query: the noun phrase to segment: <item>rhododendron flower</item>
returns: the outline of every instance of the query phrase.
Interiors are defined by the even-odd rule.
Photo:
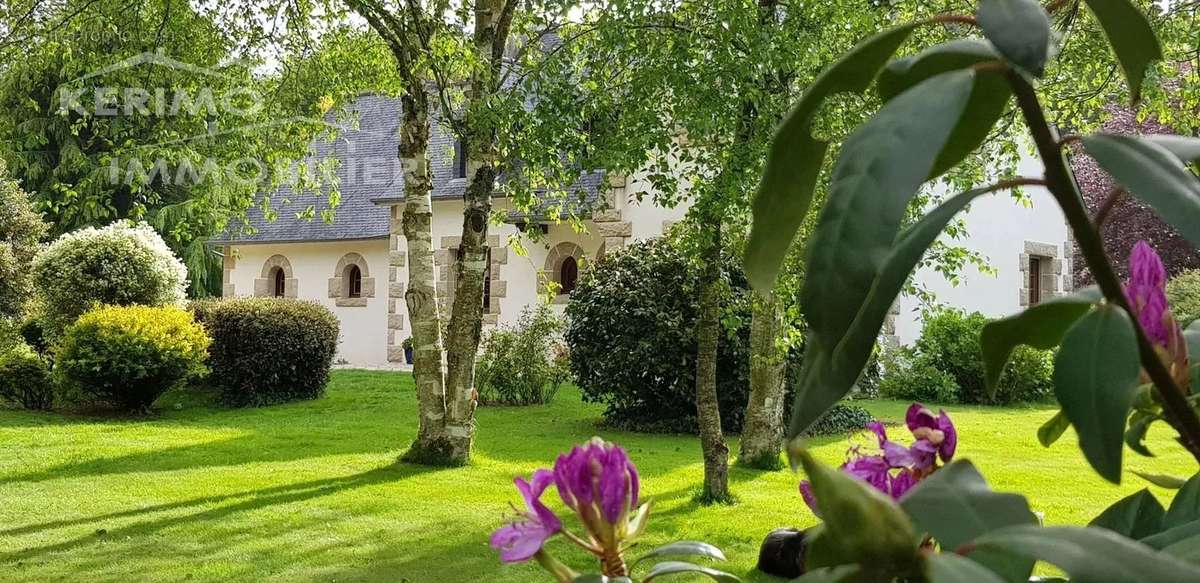
[[[1123,290],[1135,318],[1160,357],[1181,387],[1188,387],[1190,383],[1187,349],[1180,326],[1172,314],[1166,295],[1167,274],[1162,262],[1155,250],[1144,241],[1138,241],[1130,255],[1130,277]],[[1143,373],[1143,381],[1148,382],[1148,377]]]
[[[595,438],[586,444],[574,448],[567,454],[559,456],[554,466],[554,479],[559,493],[565,504],[579,515],[589,526],[598,518],[610,525],[617,524],[638,502],[639,479],[636,469],[622,448]]]
[[[1172,335],[1171,326],[1174,322],[1169,310],[1165,289],[1167,277],[1162,261],[1152,247],[1144,241],[1139,241],[1131,252],[1129,264],[1130,278],[1125,286],[1125,294],[1139,323],[1149,338],[1155,345],[1166,348]]]
[[[539,469],[533,475],[531,483],[517,477],[514,482],[521,494],[526,506],[526,511],[520,513],[508,524],[496,530],[493,534],[490,541],[492,548],[499,550],[502,561],[507,563],[527,561],[540,550],[547,539],[562,531],[562,524],[558,517],[540,500],[541,493],[554,481],[554,476],[549,470]]]
[[[937,469],[938,459],[947,464],[953,458],[957,445],[957,431],[945,411],[940,411],[937,415],[920,403],[913,403],[906,412],[906,426],[916,439],[910,447],[890,440],[883,424],[875,420],[867,425],[867,429],[876,439],[878,452],[867,453],[862,445],[855,445],[848,450],[846,462],[841,465],[840,470],[861,480],[894,499],[898,499],[919,482]],[[805,480],[800,483],[800,491],[803,499],[810,508],[817,512],[816,501],[809,482]]]

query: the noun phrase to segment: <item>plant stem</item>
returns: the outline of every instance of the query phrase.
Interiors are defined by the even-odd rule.
[[[1007,75],[1045,168],[1047,187],[1064,212],[1069,226],[1074,233],[1080,250],[1107,301],[1120,307],[1132,316],[1133,312],[1104,249],[1100,234],[1093,226],[1054,132],[1048,123],[1033,87],[1019,73],[1010,70]],[[1150,342],[1141,326],[1135,322],[1134,327],[1142,365],[1155,386],[1162,401],[1166,419],[1180,435],[1180,443],[1200,462],[1200,418],[1188,403],[1185,393],[1176,383]]]

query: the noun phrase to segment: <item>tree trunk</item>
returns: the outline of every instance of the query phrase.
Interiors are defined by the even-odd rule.
[[[750,391],[739,451],[738,463],[746,466],[767,469],[777,469],[781,468],[780,455],[783,448],[783,419],[785,392],[784,378],[785,360],[784,355],[776,343],[783,324],[782,311],[778,301],[773,294],[756,294],[752,303],[752,319],[750,335]]]
[[[702,267],[700,282],[700,304],[696,327],[697,350],[696,399],[697,414],[704,462],[704,480],[701,501],[706,503],[727,502],[731,499],[728,487],[728,447],[723,438],[717,392],[718,343],[720,331],[721,255],[720,226],[718,222],[714,227],[714,233],[701,255]]]
[[[432,464],[449,464],[451,447],[447,435],[442,342],[432,245],[432,216],[431,183],[427,153],[429,139],[428,106],[424,95],[405,95],[402,99],[403,109],[399,153],[404,174],[405,205],[402,226],[408,253],[408,283],[405,296],[413,338],[413,374],[418,401],[419,425],[417,438],[404,458],[409,461]]]
[[[461,463],[469,460],[475,427],[474,414],[477,397],[475,386],[475,362],[480,342],[483,313],[483,291],[490,255],[487,240],[493,193],[497,177],[496,156],[496,132],[486,125],[478,125],[472,116],[498,89],[494,83],[499,74],[516,0],[476,0],[474,8],[475,28],[473,39],[476,52],[488,64],[475,69],[467,92],[468,104],[460,125],[470,184],[464,194],[463,223],[453,305],[448,329],[446,427],[453,458]]]

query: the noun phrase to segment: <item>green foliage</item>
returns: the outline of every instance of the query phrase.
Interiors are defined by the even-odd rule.
[[[54,387],[49,375],[49,368],[43,358],[27,346],[18,345],[5,351],[0,351],[0,400],[6,400],[31,410],[43,410],[51,408],[55,399]]]
[[[40,243],[47,230],[47,226],[39,213],[35,211],[26,193],[13,181],[8,178],[4,164],[0,160],[0,329],[13,326],[21,320],[33,290],[29,266],[40,248]]]
[[[951,374],[940,369],[932,358],[907,347],[899,347],[884,351],[883,372],[879,386],[880,396],[887,398],[928,403],[959,403],[959,386]]]
[[[1055,361],[1054,380],[1055,393],[1064,413],[1078,433],[1080,446],[1089,462],[1101,476],[1119,484],[1126,422],[1137,391],[1140,368],[1135,333],[1131,319],[1121,308],[1107,304],[1097,308],[1074,324],[1065,336]]]
[[[568,306],[565,339],[570,350],[571,369],[586,400],[605,403],[605,422],[620,427],[669,432],[696,432],[695,392],[696,356],[695,324],[697,316],[699,271],[672,238],[662,238],[633,244],[618,252],[610,254],[583,274]],[[729,366],[718,366],[718,394],[723,428],[734,433],[741,429],[748,397],[750,305],[746,282],[738,277],[737,265],[726,265],[723,277],[731,284],[721,302],[726,331],[719,339],[718,361]],[[798,355],[790,354],[789,364],[794,370]]]
[[[196,323],[190,313],[177,307],[105,306],[86,313],[66,330],[56,355],[56,370],[84,396],[134,412],[146,412],[160,395],[191,377],[201,374],[210,340],[203,327]]]
[[[1200,318],[1200,270],[1190,270],[1179,274],[1168,282],[1166,292],[1170,306],[1177,320],[1185,327]]]
[[[863,407],[848,403],[838,403],[825,412],[823,416],[805,431],[805,435],[810,436],[841,435],[854,432],[865,428],[867,424],[874,420],[874,416]]]
[[[1096,287],[1089,287],[1070,295],[1051,299],[1017,314],[988,323],[984,326],[980,336],[982,346],[987,385],[994,392],[999,383],[1005,366],[1018,346],[1023,344],[1037,349],[1048,350],[1058,346],[1067,330],[1071,325],[1090,310],[1093,305],[1100,301],[1102,295]]]
[[[985,364],[981,344],[982,334],[993,325],[980,313],[966,313],[960,310],[940,308],[926,311],[923,317],[923,332],[913,348],[903,347],[888,351],[880,394],[893,398],[921,401],[999,404],[1038,401],[1047,398],[1052,392],[1052,357],[1049,351],[1020,346],[1012,350],[1008,367],[1002,374],[994,391],[987,390],[984,375]]]
[[[272,298],[232,298],[192,302],[191,309],[213,338],[209,361],[211,384],[218,388],[224,401],[235,406],[259,406],[296,400],[318,398],[323,394],[337,349],[340,323],[331,311],[317,303]]]
[[[498,328],[491,331],[482,343],[482,353],[476,361],[476,384],[479,404],[516,405],[546,404],[552,400],[569,374],[569,363],[560,337],[565,323],[546,305],[540,303],[524,310],[515,326]]]
[[[138,305],[155,306],[180,305],[184,301],[187,270],[150,226],[115,223],[101,229],[87,228],[62,236],[37,255],[32,267],[38,285],[37,291],[44,317],[43,324],[47,335],[53,343],[81,314],[98,305]]]

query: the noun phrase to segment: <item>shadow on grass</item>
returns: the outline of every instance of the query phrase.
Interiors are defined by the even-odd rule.
[[[207,497],[111,513],[80,519],[62,520],[24,526],[0,531],[0,536],[13,536],[83,525],[101,525],[108,521],[127,517],[150,516],[171,511],[215,504],[223,505],[197,512],[150,519],[110,530],[103,530],[58,543],[25,549],[0,557],[0,563],[14,563],[49,554],[68,551],[107,540],[148,535],[182,524],[204,521],[218,521],[237,513],[251,511],[273,506],[305,501],[372,485],[396,482],[419,475],[440,471],[439,468],[408,465],[396,465],[377,468],[354,475],[282,485],[275,487]]]

